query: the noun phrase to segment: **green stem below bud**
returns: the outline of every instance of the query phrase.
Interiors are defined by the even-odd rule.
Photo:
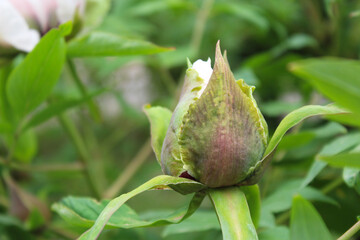
[[[252,221],[246,197],[243,191],[238,187],[229,187],[225,188],[212,189],[208,190],[208,194],[213,204],[217,214],[221,227],[224,240],[258,240],[255,227]]]

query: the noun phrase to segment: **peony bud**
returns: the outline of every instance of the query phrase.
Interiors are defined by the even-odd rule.
[[[40,37],[52,28],[70,20],[74,20],[76,13],[82,15],[84,10],[85,0],[0,0],[0,57],[4,53],[11,52],[12,48],[27,52],[31,51],[40,39]]]
[[[216,52],[214,70],[211,70],[210,59],[206,62],[199,60],[189,67],[187,71],[184,85],[179,102],[173,113],[161,150],[161,156],[157,155],[160,159],[163,172],[168,175],[192,178],[210,187],[220,187],[240,184],[248,178],[253,177],[255,165],[261,160],[267,145],[268,134],[267,125],[252,95],[254,87],[248,86],[242,79],[236,81],[227,61],[226,56],[222,56],[218,42]]]

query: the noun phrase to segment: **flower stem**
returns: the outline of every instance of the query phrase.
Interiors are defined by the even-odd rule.
[[[129,164],[114,182],[105,192],[103,195],[104,198],[108,198],[110,199],[116,196],[136,172],[142,164],[143,164],[150,154],[152,152],[150,143],[150,139],[149,138],[144,144],[136,156],[131,160]]]
[[[99,199],[101,195],[97,187],[95,177],[93,173],[92,174],[91,161],[91,157],[87,150],[84,142],[79,132],[75,126],[70,120],[67,116],[66,114],[59,114],[58,118],[61,124],[68,134],[73,142],[76,149],[79,155],[81,160],[85,167],[84,172],[85,170],[85,175],[90,188],[94,195]]]
[[[67,64],[70,71],[70,73],[75,84],[80,92],[84,98],[89,96],[86,88],[82,82],[76,70],[76,69],[75,65],[71,59],[67,59]],[[88,104],[89,109],[95,121],[100,122],[102,120],[99,108],[93,100],[94,99],[89,99],[87,104]]]
[[[221,227],[224,240],[258,240],[255,227],[252,221],[246,197],[243,191],[238,187],[228,187],[226,188],[212,189],[208,190],[208,194],[213,204],[217,214]]]
[[[205,26],[214,2],[214,0],[204,0],[201,8],[198,13],[196,20],[195,26],[194,27],[192,39],[191,43],[191,47],[193,48],[195,56],[196,55],[197,55],[199,51],[204,33]]]
[[[341,236],[336,240],[347,240],[351,239],[351,237],[355,235],[360,229],[360,220],[356,223],[348,230]]]

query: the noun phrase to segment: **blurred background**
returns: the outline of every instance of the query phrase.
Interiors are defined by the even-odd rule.
[[[145,104],[160,105],[174,110],[187,66],[187,57],[192,62],[201,59],[214,58],[215,43],[220,39],[222,50],[227,50],[229,62],[236,79],[242,78],[250,85],[256,86],[255,97],[272,133],[282,118],[293,110],[307,104],[325,104],[329,101],[316,92],[308,83],[298,78],[289,71],[289,64],[300,59],[325,56],[358,59],[360,52],[360,2],[353,0],[191,0],[114,0],[106,2],[107,9],[96,29],[135,39],[147,40],[163,47],[173,47],[172,51],[146,56],[79,58],[74,60],[76,70],[89,91],[106,88],[108,90],[94,99],[100,110],[99,118],[94,118],[86,103],[67,112],[84,139],[85,147],[92,160],[90,165],[96,180],[95,184],[100,195],[96,196],[86,183],[78,152],[56,117],[38,126],[23,142],[21,151],[15,156],[18,163],[11,172],[17,187],[41,201],[49,216],[44,219],[33,213],[19,225],[10,224],[15,220],[7,214],[9,206],[19,210],[22,203],[17,200],[16,194],[8,193],[2,184],[0,190],[0,239],[74,239],[85,230],[68,224],[50,209],[51,204],[66,196],[79,196],[111,198],[129,191],[153,177],[162,174],[149,143],[150,132],[149,124],[142,109]],[[286,140],[279,147],[272,164],[260,183],[262,197],[272,204],[287,204],[280,201],[291,193],[291,186],[305,176],[316,154],[324,144],[336,137],[351,131],[350,127],[318,118],[313,118],[294,128]],[[328,193],[339,204],[314,203],[333,235],[340,235],[353,224],[356,212],[360,212],[359,195],[353,190],[344,185]],[[216,223],[216,215],[210,215],[215,225],[206,230],[187,233],[179,228],[162,227],[142,229],[105,231],[100,239],[221,239],[221,233]],[[142,216],[149,217],[181,206],[191,198],[169,191],[149,191],[129,201],[129,205]],[[79,96],[80,92],[70,79],[71,69],[65,68],[53,93],[53,98],[66,98]],[[316,188],[323,188],[340,170],[328,168],[311,184]],[[281,209],[263,221],[275,221],[280,225],[289,222]],[[200,208],[204,211],[212,208],[211,203],[206,199]],[[6,154],[6,146],[3,142],[0,146],[0,154]]]

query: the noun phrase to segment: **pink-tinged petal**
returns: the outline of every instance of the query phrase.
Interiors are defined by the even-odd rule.
[[[25,19],[15,7],[7,0],[2,0],[0,3],[0,41],[9,45],[17,49],[28,52],[31,51],[38,42],[40,38],[39,33],[35,30],[30,29]]]

